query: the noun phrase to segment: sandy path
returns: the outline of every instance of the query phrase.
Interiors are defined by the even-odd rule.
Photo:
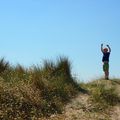
[[[80,93],[76,98],[72,99],[70,103],[69,103],[65,106],[65,110],[64,110],[63,114],[57,115],[53,115],[48,119],[41,119],[44,120],[120,120],[120,107],[119,105],[114,107],[109,111],[108,112],[107,114],[103,112],[104,113],[92,112],[91,113],[91,109],[92,105],[88,102],[88,100],[90,96],[86,94],[82,94]],[[40,118],[39,120],[41,120]]]

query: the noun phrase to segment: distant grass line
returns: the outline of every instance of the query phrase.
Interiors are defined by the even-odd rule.
[[[77,94],[79,90],[81,90],[75,79],[72,77],[71,72],[71,64],[68,59],[68,58],[64,57],[60,57],[57,61],[58,62],[54,63],[51,61],[45,61],[43,66],[35,66],[35,65],[29,68],[25,68],[25,67],[20,65],[14,66],[12,66],[2,58],[0,61],[0,119],[15,119],[13,118],[20,119],[34,119],[39,118],[45,116],[50,116],[51,114],[60,113],[62,112],[62,109],[65,103],[69,101],[71,98]]]

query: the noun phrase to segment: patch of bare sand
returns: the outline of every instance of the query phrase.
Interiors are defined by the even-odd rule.
[[[78,97],[72,100],[71,103],[70,103],[67,105],[66,105],[64,113],[65,117],[65,119],[63,120],[107,120],[105,119],[109,117],[105,114],[103,113],[96,113],[91,111],[91,108],[94,107],[90,104],[89,99],[90,96],[86,94],[79,94]]]
[[[111,112],[110,111],[111,120],[120,120],[120,106],[116,106],[114,107],[113,108]]]
[[[63,114],[59,115],[53,115],[48,119],[45,120],[109,120],[104,118],[107,118],[106,115],[97,113],[93,112],[91,112],[91,108],[92,106],[89,102],[88,100],[90,96],[86,94],[79,94],[76,98],[72,99],[70,103],[69,103],[65,106],[65,110],[64,110]]]

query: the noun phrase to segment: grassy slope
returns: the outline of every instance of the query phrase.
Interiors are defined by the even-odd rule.
[[[89,107],[90,111],[91,112],[97,115],[96,118],[96,120],[98,119],[99,120],[99,116],[102,115],[101,117],[104,119],[109,120],[115,120],[120,119],[119,113],[120,111],[120,80],[118,79],[114,79],[108,80],[100,79],[102,80],[97,80],[92,82],[85,85],[89,92],[90,92],[90,96],[89,100],[91,104],[90,109]],[[117,114],[115,108],[118,108],[119,110],[118,109]]]
[[[24,119],[29,120],[33,119],[34,120],[41,119],[44,117],[50,117],[52,114],[52,120],[63,120],[68,118],[70,120],[77,119],[77,117],[82,120],[83,118],[87,120],[88,118],[92,120],[97,120],[102,119],[101,114],[104,119],[109,120],[111,112],[113,113],[113,119],[114,117],[114,107],[120,107],[120,80],[115,79],[107,81],[102,79],[93,81],[86,84],[85,83],[77,84],[75,79],[71,76],[71,67],[70,63],[67,58],[59,58],[56,63],[49,61],[45,61],[43,67],[37,66],[33,66],[29,68],[24,68],[22,65],[12,66],[7,62],[3,59],[0,60],[0,119],[15,119],[20,120]],[[63,113],[63,109],[66,103],[70,103],[65,107],[65,109]],[[73,98],[73,103],[69,101]],[[53,115],[60,113],[64,114],[58,115]],[[116,112],[116,119],[118,117]],[[78,96],[74,98],[77,94]],[[82,119],[82,114],[84,115]],[[73,112],[74,114],[70,114]]]
[[[70,103],[68,103],[65,107],[65,109],[62,115],[57,116],[53,116],[50,120],[119,120],[120,118],[120,81],[119,79],[106,80],[100,79],[102,80],[95,80],[86,84],[85,83],[81,83],[80,85],[82,88],[87,90],[86,94],[80,93],[76,98],[72,99]]]
[[[27,119],[37,119],[45,116],[48,117],[52,114],[61,113],[62,113],[63,106],[74,96],[78,93],[80,87],[79,86],[72,77],[71,72],[71,67],[69,62],[67,58],[59,58],[56,63],[54,63],[50,61],[45,61],[43,67],[37,66],[33,66],[27,69],[20,65],[14,66],[8,65],[10,64],[3,59],[1,59],[0,64],[0,119],[7,119],[5,120],[12,119]]]

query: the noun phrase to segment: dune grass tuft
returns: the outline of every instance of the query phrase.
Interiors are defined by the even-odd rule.
[[[57,61],[56,63],[55,63],[51,61],[45,61],[43,66],[35,65],[29,68],[25,68],[25,67],[21,65],[13,66],[11,65],[3,59],[0,60],[0,119],[34,119],[39,118],[45,116],[49,116],[52,114],[61,113],[64,105],[67,102],[74,96],[78,93],[79,89],[79,86],[72,76],[71,73],[71,64],[68,59],[68,58],[64,57],[60,57]]]
[[[119,88],[119,80],[106,80],[108,81],[104,80],[100,79],[101,80],[96,80],[86,84],[82,84],[83,88],[87,89],[88,90],[90,94],[90,99],[93,110],[92,108],[93,113],[94,112],[105,111],[107,109],[108,109],[113,106],[120,104],[120,98],[119,91],[117,91],[117,84]]]

